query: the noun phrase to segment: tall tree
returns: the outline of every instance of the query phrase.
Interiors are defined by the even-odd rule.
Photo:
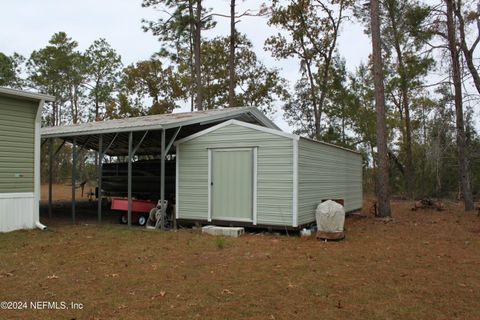
[[[69,100],[71,121],[74,124],[78,123],[84,115],[83,112],[84,112],[83,108],[86,104],[85,96],[86,94],[85,90],[85,86],[87,82],[87,60],[85,56],[81,52],[75,51],[70,57],[70,64],[68,70],[68,74],[65,80],[66,80]]]
[[[429,13],[428,8],[421,8],[416,1],[409,0],[405,1],[385,0],[383,3],[385,8],[388,24],[382,31],[383,39],[386,39],[395,54],[395,62],[394,67],[396,72],[392,79],[399,92],[398,96],[392,98],[398,109],[402,123],[402,135],[406,153],[405,170],[406,193],[412,199],[414,198],[415,182],[415,168],[413,162],[413,150],[411,114],[411,102],[413,98],[415,88],[421,84],[422,79],[427,73],[429,69],[433,64],[433,60],[427,55],[421,55],[425,42],[430,36],[420,31]]]
[[[143,27],[144,31],[151,31],[153,35],[158,36],[163,46],[161,53],[162,55],[170,58],[174,63],[179,64],[188,65],[189,76],[189,80],[188,84],[190,89],[191,110],[202,108],[201,101],[202,86],[201,65],[201,34],[202,30],[212,29],[215,25],[209,10],[203,7],[201,0],[143,0],[142,6],[157,9],[164,14],[156,21],[151,21],[143,20],[144,25]],[[189,54],[186,56],[179,53],[184,51],[187,50]]]
[[[126,91],[118,93],[117,98],[106,105],[105,116],[106,119],[118,119],[125,118],[136,117],[148,114],[141,104],[136,104],[137,100],[132,102],[128,94],[128,90],[124,89]]]
[[[47,46],[39,50],[33,51],[27,63],[28,77],[32,84],[41,91],[52,95],[56,97],[56,101],[52,103],[52,109],[50,114],[45,116],[47,123],[52,126],[56,126],[65,122],[66,115],[70,117],[70,121],[78,121],[78,101],[80,85],[83,81],[81,74],[84,70],[83,65],[84,61],[76,49],[78,45],[77,42],[68,37],[65,32],[58,32],[53,35]],[[64,109],[70,107],[70,114],[65,114]]]
[[[342,130],[345,134],[345,129],[348,121],[346,109],[352,105],[347,103],[349,95],[346,85],[346,71],[344,62],[338,55],[334,57],[330,67],[330,72],[329,80],[325,87],[325,96],[323,104],[323,113],[322,117],[324,125],[324,129],[320,137],[316,129],[315,107],[316,97],[321,95],[320,89],[317,85],[313,93],[309,84],[308,74],[303,74],[301,78],[295,83],[294,91],[289,97],[283,106],[284,116],[288,123],[293,126],[295,134],[305,135],[313,139],[321,139],[325,141],[342,144],[347,141],[342,141]],[[315,79],[321,78],[321,74],[314,73]]]
[[[120,55],[111,47],[105,39],[99,39],[94,41],[92,45],[86,50],[85,55],[87,59],[87,64],[88,81],[87,85],[90,89],[88,95],[93,104],[93,119],[96,121],[103,120],[101,114],[109,103],[114,99],[113,94],[118,88],[119,78],[121,74],[121,70],[122,64]]]
[[[313,110],[312,117],[315,121],[315,138],[320,139],[322,131],[322,120],[324,104],[326,98],[332,63],[342,23],[346,19],[345,12],[354,2],[350,0],[294,0],[285,5],[279,0],[273,0],[269,25],[280,27],[288,33],[280,33],[267,39],[266,44],[267,49],[271,51],[274,57],[283,59],[292,57],[299,58],[301,65],[301,70],[308,82]]]
[[[387,132],[385,112],[385,101],[383,65],[380,30],[379,0],[370,0],[371,20],[372,48],[373,76],[375,92],[376,118],[376,127],[377,141],[378,159],[377,182],[376,186],[378,215],[382,217],[391,217],[391,212],[390,205],[388,152],[387,147]]]
[[[454,17],[454,0],[444,0],[446,4],[446,8],[448,47],[451,59],[452,77],[454,89],[455,97],[456,123],[456,133],[458,157],[459,177],[462,187],[465,211],[469,211],[474,209],[473,197],[471,187],[470,175],[466,153],[465,131],[462,89],[462,79],[461,75],[459,53],[457,45],[457,30]]]
[[[202,20],[202,0],[196,0],[196,9],[194,29],[194,56],[195,74],[196,94],[196,98],[195,103],[197,110],[203,110],[203,87],[201,69],[201,42]]]
[[[229,104],[228,102],[229,107],[235,107],[235,84],[236,80],[235,71],[235,51],[236,43],[235,12],[236,0],[230,0],[230,28],[229,51]]]
[[[20,75],[22,70],[22,66],[26,59],[21,55],[15,52],[12,56],[8,56],[0,52],[0,86],[4,86],[9,87],[21,89],[24,84],[24,82]]]
[[[173,67],[164,67],[161,61],[153,57],[149,60],[141,61],[124,68],[124,84],[127,92],[133,94],[138,107],[143,104],[143,98],[147,96],[152,99],[152,103],[150,107],[146,112],[148,114],[160,114],[172,112],[174,108],[178,107],[175,101],[184,97],[185,93],[181,85],[178,77],[173,71]]]
[[[238,15],[236,13],[236,0],[230,0],[230,27],[229,50],[229,66],[228,64],[229,71],[229,96],[228,107],[235,107],[236,105],[235,93],[236,83],[236,59],[235,61],[236,54],[235,50],[236,50],[238,39],[238,33],[236,29],[236,23],[240,21],[238,19],[246,16],[255,17],[265,16],[267,12],[266,6],[262,5],[258,11],[254,11],[248,10]],[[218,14],[213,15],[223,16],[224,15]]]
[[[459,37],[460,48],[463,53],[466,64],[472,76],[473,82],[476,88],[478,93],[480,94],[480,77],[477,66],[475,66],[474,59],[474,53],[480,41],[480,0],[477,4],[477,10],[463,11],[463,4],[462,0],[455,0],[453,6],[455,15],[458,21]],[[471,24],[474,23],[476,27],[476,34],[473,40],[473,42],[469,47],[467,40],[468,24]]]
[[[266,67],[257,57],[253,50],[253,45],[244,35],[238,34],[235,55],[235,75],[236,79],[235,84],[235,105],[242,106],[255,106],[267,113],[272,112],[277,101],[282,100],[286,96],[285,84],[285,80],[280,77],[278,70]],[[202,70],[204,85],[204,105],[205,109],[209,109],[222,108],[228,106],[229,98],[229,62],[230,54],[229,47],[230,41],[229,37],[218,37],[204,42],[202,48],[202,53],[204,57],[202,60]]]
[[[362,143],[372,150],[376,146],[375,121],[375,93],[373,89],[373,83],[372,74],[369,66],[362,64],[361,63],[354,73],[350,75],[349,86],[351,89],[351,93],[354,98],[352,102],[355,106],[352,111],[353,119],[353,129],[359,139],[358,143]],[[374,154],[372,153],[370,158],[374,159]]]
[[[419,95],[426,76],[434,64],[430,50],[426,50],[426,43],[432,36],[431,32],[425,31],[425,25],[429,23],[430,8],[421,4],[416,0],[397,1],[393,0],[380,1],[380,15],[384,65],[387,71],[385,77],[386,101],[391,103],[398,112],[398,126],[401,136],[399,156],[397,164],[403,173],[406,193],[409,198],[414,198],[415,184],[415,169],[413,156],[414,138],[414,129],[412,124],[415,120],[414,106],[412,102]],[[363,6],[357,6],[356,15],[362,19],[367,26],[366,33],[371,33],[370,12]]]

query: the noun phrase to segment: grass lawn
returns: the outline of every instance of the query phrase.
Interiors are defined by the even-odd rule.
[[[238,239],[213,237],[184,230],[176,232],[154,232],[136,228],[129,229],[115,225],[71,225],[63,221],[49,223],[49,231],[32,230],[0,234],[0,301],[27,301],[74,302],[83,304],[83,310],[30,310],[0,310],[0,319],[480,319],[480,218],[473,214],[463,214],[459,205],[450,204],[445,212],[424,211],[410,212],[408,203],[396,202],[393,206],[394,221],[386,223],[374,218],[349,218],[346,222],[346,240],[334,243],[283,235],[247,235]]]

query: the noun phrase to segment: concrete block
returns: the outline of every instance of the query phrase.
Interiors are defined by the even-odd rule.
[[[244,234],[245,232],[243,227],[224,227],[218,226],[208,225],[203,227],[202,228],[202,233],[204,233],[216,236],[238,237]]]

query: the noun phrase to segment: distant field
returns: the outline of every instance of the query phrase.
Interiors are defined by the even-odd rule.
[[[447,204],[448,210],[444,212],[423,211],[411,212],[408,203],[397,202],[393,204],[394,221],[386,223],[372,217],[346,219],[346,240],[338,243],[328,243],[286,235],[247,235],[237,239],[212,237],[185,230],[164,233],[137,228],[129,229],[116,224],[94,225],[70,225],[66,219],[48,220],[50,231],[19,231],[0,235],[0,301],[63,301],[83,304],[83,310],[52,310],[0,311],[0,319],[480,319],[480,218],[472,214],[463,214],[457,204]]]

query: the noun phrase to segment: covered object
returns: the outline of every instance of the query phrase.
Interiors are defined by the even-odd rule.
[[[39,224],[40,174],[40,131],[42,106],[45,101],[53,101],[55,97],[7,88],[0,88],[0,233],[19,229],[32,228]]]
[[[229,120],[177,141],[176,147],[176,218],[180,221],[202,221],[217,224],[262,226],[288,228],[295,228],[310,224],[315,221],[315,209],[322,200],[333,199],[343,200],[346,213],[362,208],[362,159],[359,153],[333,145],[304,138],[275,129],[235,120]]]

